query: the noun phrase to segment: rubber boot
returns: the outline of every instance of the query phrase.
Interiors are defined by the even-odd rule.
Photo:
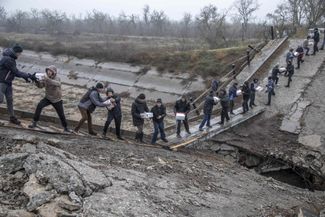
[[[28,127],[32,129],[36,127],[37,127],[37,122],[35,121],[33,121]]]
[[[144,133],[140,133],[139,136],[139,141],[140,143],[144,143],[143,139],[144,135]]]
[[[20,125],[21,123],[15,116],[11,116],[10,119],[10,123],[17,125]]]

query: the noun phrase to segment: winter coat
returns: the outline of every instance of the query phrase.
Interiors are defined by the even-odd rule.
[[[27,73],[22,72],[17,69],[16,65],[16,61],[17,57],[15,53],[11,48],[8,48],[4,50],[2,59],[0,61],[0,83],[5,83],[11,86],[12,85],[12,81],[16,78],[14,77],[18,77],[26,79],[30,78],[30,75]]]
[[[80,102],[78,106],[81,108],[88,110],[90,113],[94,112],[97,106],[100,107],[105,107],[107,106],[103,103],[104,101],[101,97],[98,91],[94,88],[92,88],[92,90],[89,96],[89,98],[88,100],[84,102]]]
[[[131,112],[133,120],[133,125],[136,126],[140,126],[144,124],[144,119],[140,117],[142,116],[140,114],[142,113],[149,112],[149,110],[147,104],[145,100],[140,99],[137,97],[133,103],[132,105]]]
[[[279,73],[280,73],[280,71],[278,67],[274,67],[272,70],[272,79],[276,79],[277,78]]]
[[[114,105],[114,107],[110,110],[108,111],[108,115],[113,115],[115,117],[120,117],[122,116],[121,103],[121,97],[115,94],[111,97],[108,97],[107,100],[113,98],[115,100]]]
[[[291,61],[291,63],[294,58],[294,54],[293,53],[289,51],[286,55],[286,62]]]
[[[151,112],[153,113],[153,121],[157,123],[159,123],[163,122],[164,119],[166,115],[166,107],[163,105],[162,104],[159,108],[156,104],[153,108],[152,106]],[[161,116],[160,120],[159,118],[158,120],[158,116]]]
[[[273,92],[274,88],[274,82],[271,78],[270,80],[269,78],[268,83],[266,86],[267,87],[267,91],[268,93]]]
[[[314,42],[319,42],[320,40],[320,36],[318,31],[315,31],[314,33],[313,40],[314,38]]]
[[[214,79],[211,84],[211,87],[212,91],[216,92],[218,88],[219,84],[219,82],[218,81]]]
[[[251,94],[255,94],[256,93],[257,83],[253,82],[250,84],[250,90]]]
[[[306,38],[303,42],[303,48],[308,48],[309,46],[309,40],[307,39]]]
[[[187,100],[183,101],[180,99],[181,100],[177,100],[175,105],[174,108],[174,113],[183,113],[188,114],[190,111],[190,103],[187,102]]]
[[[226,92],[224,95],[220,95],[219,98],[220,96],[220,103],[223,109],[230,107],[229,106],[229,100],[230,96],[229,98]]]
[[[237,87],[233,86],[232,85],[229,89],[229,100],[234,100],[237,96]]]
[[[61,83],[60,78],[58,78],[56,73],[57,71],[55,67],[51,67],[53,68],[49,68],[54,72],[54,78],[51,78],[45,77],[45,79],[40,81],[36,81],[36,86],[39,88],[44,88],[45,86],[45,98],[49,100],[50,102],[55,103],[56,103],[62,100],[62,96]]]
[[[206,97],[203,109],[204,114],[206,115],[210,115],[212,114],[213,106],[217,104],[216,103],[214,100],[213,95],[210,95]]]
[[[248,100],[250,97],[250,89],[248,85],[243,85],[242,90],[243,99],[246,100],[244,99]]]
[[[288,75],[289,77],[293,76],[294,72],[294,65],[292,64],[290,65],[288,65],[287,68]]]

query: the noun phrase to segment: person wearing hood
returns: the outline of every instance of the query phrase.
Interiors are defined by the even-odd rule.
[[[174,107],[174,112],[176,116],[176,113],[183,113],[185,114],[185,118],[183,121],[179,120],[177,120],[177,137],[180,138],[181,138],[180,132],[181,130],[181,122],[183,122],[185,129],[188,134],[192,134],[191,133],[189,129],[188,118],[187,116],[190,111],[190,103],[187,101],[186,96],[184,93],[181,98],[182,99],[177,100]]]
[[[152,106],[151,112],[153,113],[153,118],[154,132],[152,138],[151,144],[153,145],[156,144],[158,134],[160,131],[160,137],[162,141],[167,142],[169,141],[166,138],[165,132],[164,129],[164,119],[166,116],[166,109],[165,105],[163,105],[161,98],[157,99],[156,104],[153,108]]]
[[[103,137],[106,137],[107,131],[109,126],[114,119],[115,125],[115,129],[117,138],[120,140],[124,140],[121,136],[121,124],[122,118],[121,101],[121,97],[114,93],[114,91],[112,88],[108,88],[106,92],[107,98],[108,99],[112,99],[113,103],[113,105],[109,110],[108,108],[108,113],[107,120],[104,127],[103,132]]]
[[[234,106],[234,102],[237,96],[237,89],[238,83],[234,83],[229,89],[229,102],[230,110],[230,114],[234,115],[233,110]]]
[[[292,77],[294,73],[294,67],[292,63],[290,62],[288,62],[287,69],[286,69],[288,73],[288,82],[286,86],[284,87],[290,87],[290,84],[292,80]]]
[[[37,80],[34,73],[33,75],[28,73],[22,72],[17,69],[16,61],[19,57],[23,51],[23,49],[20,45],[16,44],[11,48],[4,49],[3,56],[0,61],[0,104],[4,102],[4,98],[6,98],[8,112],[10,117],[10,122],[19,126],[21,122],[16,118],[14,114],[13,103],[13,92],[12,83],[15,77],[23,78],[26,82],[30,82],[30,80],[35,81]]]
[[[277,86],[279,78],[278,76],[280,73],[279,66],[278,62],[272,70],[272,76],[271,76],[273,81],[274,81]],[[288,62],[292,62],[289,60],[287,62],[288,65]]]
[[[134,126],[137,127],[137,131],[135,137],[136,141],[139,142],[143,143],[144,142],[143,140],[144,134],[143,132],[144,120],[141,115],[143,113],[149,112],[149,109],[146,102],[146,98],[145,94],[141,93],[135,100],[132,105],[131,112]]]
[[[303,60],[304,54],[304,48],[303,50],[302,46],[298,46],[298,48],[296,50],[297,54],[298,52],[297,61],[297,68],[295,69],[299,69],[300,67],[300,63],[302,63],[305,61]]]
[[[320,40],[320,35],[318,29],[319,28],[315,28],[314,30],[314,34],[313,39],[314,40],[313,53],[312,55],[316,55],[316,51],[317,52],[319,51],[318,46],[318,44]]]
[[[225,124],[224,123],[225,118],[227,122],[230,120],[228,113],[229,103],[229,98],[227,94],[227,91],[225,89],[221,89],[219,96],[220,98],[220,103],[222,108],[221,113],[221,121],[218,123],[221,125]]]
[[[256,106],[255,101],[256,93],[256,89],[258,86],[258,79],[254,78],[252,83],[250,85],[250,97],[249,104],[250,108],[253,108],[253,106]]]
[[[209,95],[206,97],[203,109],[204,117],[199,127],[199,130],[202,131],[205,124],[209,128],[211,128],[210,121],[213,109],[213,106],[217,104],[214,99],[214,91],[210,91]]]
[[[290,61],[292,62],[294,58],[294,52],[293,54],[294,49],[292,48],[291,47],[289,51],[286,55],[286,62],[287,64],[289,60]]]
[[[101,98],[100,93],[104,93],[104,87],[102,83],[97,83],[95,87],[90,88],[84,95],[81,99],[79,105],[78,103],[78,107],[82,117],[74,130],[75,133],[78,133],[80,129],[86,120],[87,120],[88,124],[88,131],[90,135],[95,135],[96,137],[97,133],[93,130],[92,122],[92,118],[91,114],[95,111],[96,107],[106,107],[107,105],[105,104],[103,99]]]
[[[271,76],[269,77],[268,78],[268,82],[266,86],[267,90],[266,91],[268,94],[268,102],[265,104],[269,106],[271,105],[271,101],[272,95],[275,95],[274,90],[274,82]]]
[[[33,121],[31,125],[29,125],[29,128],[33,128],[37,127],[37,122],[39,121],[41,112],[42,112],[43,108],[48,107],[46,106],[52,105],[56,111],[60,119],[62,125],[64,129],[64,132],[69,132],[68,128],[67,127],[67,123],[64,112],[62,97],[61,83],[60,79],[57,75],[57,69],[53,64],[45,69],[46,75],[42,80],[36,81],[36,86],[39,88],[44,88],[45,86],[45,97],[38,103],[34,116]]]
[[[243,85],[241,90],[242,90],[243,101],[242,104],[243,110],[243,114],[247,112],[248,110],[249,112],[249,107],[248,102],[250,98],[250,89],[248,81],[245,81]]]

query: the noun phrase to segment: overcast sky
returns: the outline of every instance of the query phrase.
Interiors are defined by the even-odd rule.
[[[94,9],[108,13],[114,16],[118,16],[123,11],[127,14],[141,14],[144,5],[148,4],[152,9],[163,10],[171,19],[180,19],[186,11],[194,15],[198,14],[201,8],[209,4],[213,4],[222,9],[229,9],[233,4],[234,0],[0,0],[0,4],[4,6],[9,11],[14,11],[18,9],[25,10],[32,8],[44,9],[45,8],[59,10],[66,12],[68,14],[77,14],[75,15],[83,14]],[[257,20],[263,20],[266,14],[273,12],[276,7],[276,5],[282,2],[282,0],[259,0],[260,8],[256,14]],[[229,13],[235,13],[234,8]]]

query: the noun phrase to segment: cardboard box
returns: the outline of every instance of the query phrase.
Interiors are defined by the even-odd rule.
[[[153,118],[153,113],[149,112],[144,112],[146,113],[142,113],[140,114],[142,119],[148,119]]]
[[[185,120],[185,116],[186,117],[185,113],[176,113],[176,120]]]
[[[215,103],[218,103],[220,100],[221,99],[217,97],[213,97]]]

